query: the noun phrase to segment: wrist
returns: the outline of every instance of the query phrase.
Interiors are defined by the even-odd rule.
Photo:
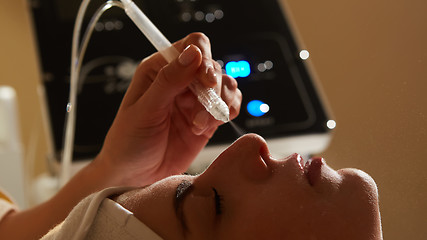
[[[87,174],[91,175],[92,178],[97,185],[99,185],[99,188],[102,189],[110,187],[119,186],[125,185],[125,181],[123,180],[123,176],[120,172],[120,167],[116,165],[111,161],[107,158],[102,155],[103,154],[98,154],[94,160],[86,167]]]

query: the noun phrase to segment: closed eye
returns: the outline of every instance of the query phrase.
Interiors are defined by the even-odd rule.
[[[218,215],[222,214],[223,208],[222,210],[223,206],[223,199],[222,197],[215,188],[212,188],[212,189],[214,193],[215,209],[217,215]]]
[[[184,216],[183,207],[183,202],[185,197],[190,194],[193,189],[192,184],[191,182],[187,180],[183,180],[177,187],[176,192],[174,204],[175,206],[175,211],[178,218],[179,219],[184,230],[187,230],[187,224]]]

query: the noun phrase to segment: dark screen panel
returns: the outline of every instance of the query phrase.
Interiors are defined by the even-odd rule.
[[[223,64],[224,72],[228,65],[233,70],[243,95],[241,114],[233,121],[247,132],[255,132],[266,138],[270,138],[327,132],[326,122],[328,118],[304,61],[299,56],[299,49],[280,6],[277,0],[252,1],[222,0],[211,1],[205,0],[145,0],[135,2],[165,35],[172,42],[196,31],[204,32],[211,40],[214,59]],[[106,133],[113,119],[136,66],[141,59],[152,54],[155,50],[124,13],[120,8],[114,8],[104,14],[97,26],[87,50],[82,68],[82,76],[78,97],[77,123],[74,155],[74,159],[85,159],[94,157],[99,151]],[[44,0],[33,6],[32,10],[37,36],[44,82],[47,94],[56,152],[61,154],[66,102],[68,98],[68,92],[72,30],[80,1]],[[227,124],[220,128],[208,144],[215,144],[234,141],[236,135]],[[259,100],[269,110],[259,117],[247,109],[247,105],[254,100]],[[92,0],[86,18],[86,24],[102,0]]]

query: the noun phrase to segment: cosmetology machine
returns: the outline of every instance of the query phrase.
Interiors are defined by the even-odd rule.
[[[329,115],[315,83],[314,76],[309,66],[309,53],[300,47],[285,7],[280,0],[247,1],[241,0],[133,0],[169,40],[173,42],[192,32],[203,32],[211,39],[213,58],[221,64],[225,72],[236,79],[243,94],[241,113],[233,122],[246,132],[255,132],[266,138],[273,154],[282,155],[297,152],[307,155],[325,150],[330,138],[330,129],[334,128],[334,122]],[[135,69],[140,60],[156,51],[121,8],[112,8],[103,14],[95,26],[95,31],[91,38],[82,66],[78,91],[79,107],[77,113],[73,158],[74,162],[91,159],[97,154]],[[81,0],[29,0],[34,22],[49,113],[50,126],[55,152],[53,158],[59,160],[63,149],[63,137],[70,76],[70,59],[72,34],[76,16]],[[201,170],[227,145],[236,139],[237,135],[229,124],[222,125],[192,168],[196,172]],[[106,0],[92,0],[87,11],[84,26],[88,23],[94,12]]]

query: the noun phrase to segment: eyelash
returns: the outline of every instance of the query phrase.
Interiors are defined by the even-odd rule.
[[[215,204],[216,214],[218,215],[222,214],[223,208],[223,199],[221,195],[219,194],[218,193],[216,189],[214,188],[212,188],[213,192],[214,192],[214,196]]]

